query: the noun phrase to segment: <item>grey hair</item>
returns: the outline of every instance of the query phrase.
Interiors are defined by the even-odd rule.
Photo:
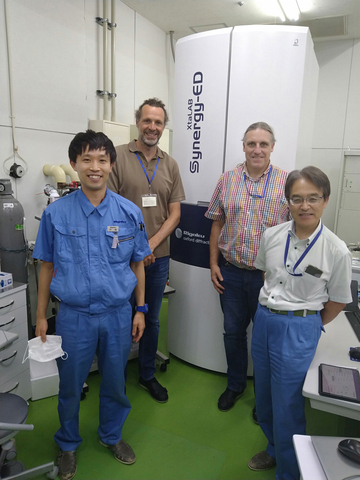
[[[276,141],[273,129],[267,123],[263,122],[257,122],[252,124],[251,124],[247,129],[244,134],[242,141],[245,142],[245,138],[247,133],[252,130],[261,129],[266,131],[270,133],[271,137],[271,144],[274,144]]]

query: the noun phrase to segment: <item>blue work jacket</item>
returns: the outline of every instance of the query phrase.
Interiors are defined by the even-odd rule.
[[[130,261],[138,262],[151,253],[141,211],[135,204],[107,189],[105,199],[95,208],[80,189],[56,201],[45,209],[42,216],[34,250],[32,257],[54,263],[53,276],[49,290],[61,301],[79,311],[92,314],[101,314],[128,301],[137,282],[136,277],[130,267]]]

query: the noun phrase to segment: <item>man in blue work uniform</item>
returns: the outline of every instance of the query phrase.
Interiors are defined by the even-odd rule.
[[[302,389],[306,374],[314,356],[323,327],[334,319],[351,299],[350,289],[351,275],[351,255],[344,242],[322,224],[321,217],[330,195],[330,182],[325,173],[313,166],[290,172],[285,185],[285,196],[289,204],[292,221],[267,229],[263,234],[255,263],[256,268],[265,272],[264,285],[260,292],[258,309],[255,315],[251,348],[255,374],[255,392],[258,421],[268,441],[267,449],[255,455],[247,464],[250,469],[258,471],[267,469],[277,465],[276,480],[299,480],[300,476],[292,440],[294,434],[305,435],[306,425]]]
[[[56,333],[62,337],[62,345],[69,358],[58,360],[60,382],[58,410],[61,425],[54,439],[61,449],[58,458],[60,480],[69,480],[76,474],[76,451],[82,440],[79,434],[79,409],[82,386],[89,372],[95,353],[98,358],[98,367],[102,377],[99,413],[100,425],[98,431],[101,445],[110,449],[118,461],[127,464],[135,463],[136,457],[130,446],[122,440],[122,428],[131,407],[125,392],[125,368],[132,340],[139,341],[145,328],[144,313],[144,269],[143,260],[150,252],[141,210],[132,203],[107,189],[106,182],[116,158],[116,153],[112,142],[104,134],[89,131],[75,135],[69,147],[70,163],[79,176],[82,188],[48,206],[43,213],[33,255],[42,261],[39,283],[36,335],[46,341],[47,324],[46,313],[50,292],[60,300],[60,306],[56,321]],[[134,287],[138,309],[132,322],[129,300]]]

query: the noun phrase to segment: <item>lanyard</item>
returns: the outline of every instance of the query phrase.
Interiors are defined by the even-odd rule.
[[[245,186],[248,194],[249,196],[259,198],[264,198],[267,188],[269,180],[269,177],[272,171],[272,165],[271,165],[268,173],[264,189],[263,194],[264,195],[250,194],[246,181],[246,177],[245,173],[243,173],[244,177]]]
[[[149,185],[149,193],[151,189],[151,184],[155,176],[158,166],[160,158],[159,156],[157,162],[157,163],[153,174],[151,180],[150,180],[146,170],[144,167],[143,163],[142,163],[140,158],[137,153],[135,153],[144,172],[147,178]]]
[[[290,275],[295,276],[301,276],[304,274],[295,274],[296,269],[309,252],[316,242],[321,234],[323,229],[323,225],[321,223],[321,227],[320,230],[310,244],[303,253],[299,259],[296,263],[293,268],[293,273],[289,272],[287,269],[286,263],[289,249],[290,239],[290,233],[288,233],[288,235],[285,249],[284,260],[284,265],[285,269]]]

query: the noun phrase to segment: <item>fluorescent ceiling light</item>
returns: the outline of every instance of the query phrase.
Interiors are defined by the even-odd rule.
[[[297,3],[301,13],[308,12],[314,9],[314,0],[297,0]]]
[[[262,9],[265,14],[271,16],[280,18],[283,23],[286,19],[284,13],[278,2],[278,0],[256,0],[257,5]]]
[[[278,0],[279,3],[282,9],[286,16],[289,20],[296,21],[299,19],[300,13],[299,7],[296,0]]]

